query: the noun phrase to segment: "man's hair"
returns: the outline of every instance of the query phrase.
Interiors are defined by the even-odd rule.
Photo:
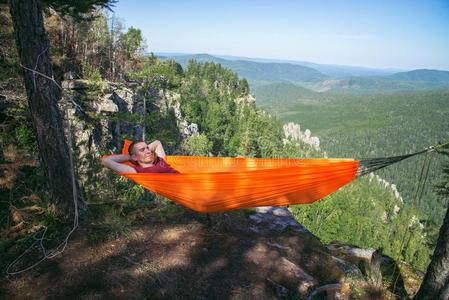
[[[134,148],[137,143],[140,143],[144,141],[141,140],[135,140],[137,141],[133,141],[129,146],[128,149],[128,153],[130,156],[133,155]]]

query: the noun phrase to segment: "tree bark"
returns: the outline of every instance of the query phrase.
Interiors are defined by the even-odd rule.
[[[61,94],[60,88],[54,81],[24,68],[32,69],[53,79],[53,74],[49,50],[49,42],[44,28],[41,3],[37,0],[10,0],[10,10],[13,21],[17,47],[21,63],[23,67],[23,76],[34,128],[36,133],[39,151],[43,165],[48,177],[50,199],[62,214],[68,217],[74,206],[72,194],[72,169],[66,137],[64,131],[63,123],[58,104]],[[78,203],[81,207],[85,206],[79,192],[78,184],[75,177],[75,185]]]
[[[414,298],[416,300],[425,300],[429,299],[438,300],[445,300],[449,299],[449,205],[442,225],[440,229],[439,237],[437,243],[432,259],[429,265],[422,284],[418,292]]]

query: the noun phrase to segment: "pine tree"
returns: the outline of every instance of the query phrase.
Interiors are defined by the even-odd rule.
[[[39,0],[10,0],[10,10],[13,21],[18,53],[23,70],[23,77],[28,97],[28,102],[38,143],[39,152],[48,177],[49,193],[51,199],[59,209],[60,213],[67,216],[72,206],[72,187],[79,189],[76,178],[72,178],[72,169],[70,161],[69,150],[65,136],[61,113],[58,106],[61,94],[58,86],[53,79],[53,72],[47,35],[44,27],[42,14],[43,8]],[[56,9],[60,9],[62,13],[71,13],[80,18],[97,4],[104,7],[109,1],[83,1],[79,2],[65,1],[49,1],[49,5]],[[79,205],[85,204],[79,195],[77,200]]]

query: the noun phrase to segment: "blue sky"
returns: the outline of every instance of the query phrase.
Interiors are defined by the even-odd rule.
[[[400,68],[405,69],[428,68],[449,70],[449,0],[380,0],[376,1],[300,0],[266,1],[262,0],[194,1],[147,1],[119,0],[114,9],[116,16],[122,19],[126,27],[134,26],[142,30],[150,52],[168,52],[201,53],[307,61],[319,63],[362,66],[380,68]]]

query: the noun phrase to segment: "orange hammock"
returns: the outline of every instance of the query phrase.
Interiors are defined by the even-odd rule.
[[[198,212],[217,212],[243,208],[263,206],[276,206],[311,203],[320,199],[333,192],[355,179],[357,173],[359,162],[353,159],[336,159],[314,158],[303,159],[269,158],[242,158],[187,156],[167,156],[166,161],[181,174],[159,173],[120,173],[123,175],[150,190]],[[129,141],[126,141],[123,150],[123,154],[127,152]]]

